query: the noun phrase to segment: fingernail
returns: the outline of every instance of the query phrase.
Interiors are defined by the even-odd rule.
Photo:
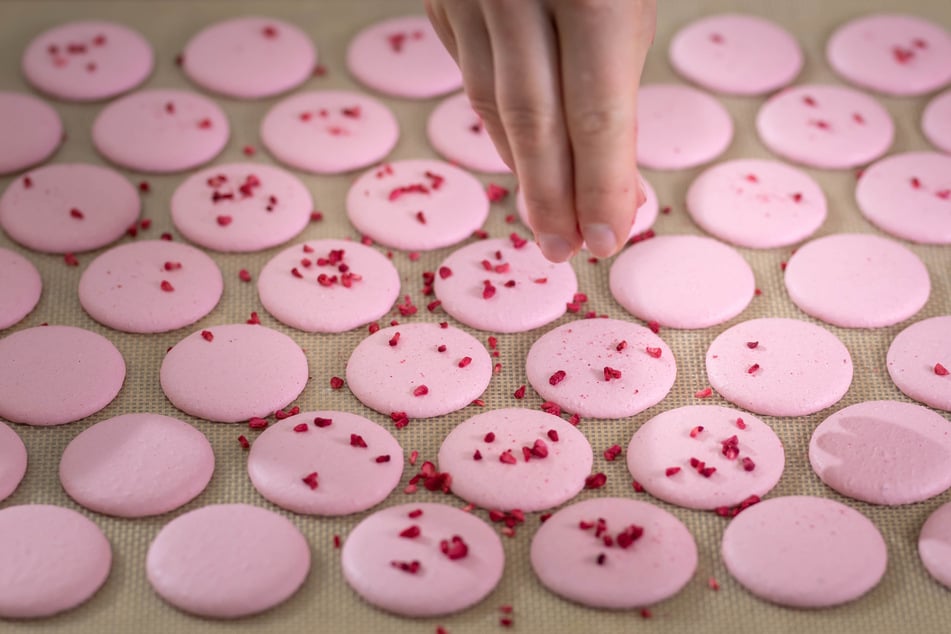
[[[562,262],[568,260],[572,254],[572,250],[571,246],[566,240],[559,236],[554,234],[540,234],[538,237],[538,243],[545,257],[554,262]]]
[[[588,250],[598,257],[605,257],[609,256],[615,252],[617,245],[617,238],[608,224],[596,223],[586,225],[583,229],[583,234]]]

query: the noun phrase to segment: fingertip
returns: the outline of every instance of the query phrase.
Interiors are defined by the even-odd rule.
[[[619,240],[617,235],[610,225],[603,223],[589,223],[582,228],[582,232],[587,249],[594,255],[598,257],[608,257],[614,254],[619,248]]]
[[[536,236],[536,240],[543,254],[549,261],[557,263],[565,262],[571,258],[578,249],[559,234],[541,233]]]

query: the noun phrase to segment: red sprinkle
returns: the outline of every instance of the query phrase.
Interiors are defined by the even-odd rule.
[[[302,478],[303,482],[309,486],[312,490],[316,490],[318,487],[318,476],[317,472],[313,472]]]
[[[201,333],[202,338],[209,342],[212,342],[214,337],[212,332],[207,330],[202,330]]]
[[[318,417],[313,418],[313,424],[318,428],[324,428],[330,426],[332,423],[332,419],[328,418]]]
[[[934,367],[934,373],[939,376],[946,376],[949,374],[949,370],[944,366],[940,363],[936,363]]]
[[[417,525],[412,525],[399,533],[399,537],[412,539],[418,537],[421,533],[421,528]]]
[[[245,269],[240,269],[238,275],[239,279],[244,282],[251,282],[252,278],[249,272]]]
[[[694,393],[695,398],[709,398],[712,394],[712,387],[707,387]]]
[[[418,385],[413,391],[413,395],[417,397],[424,396],[429,393],[428,387],[425,385]]]
[[[920,180],[916,177],[912,177],[910,180],[911,187],[915,189],[919,189],[921,188],[921,184]]]
[[[216,219],[217,224],[222,227],[230,225],[232,221],[232,217],[228,215],[218,215]]]
[[[239,435],[237,440],[243,449],[249,449],[250,447],[250,443],[247,438],[243,435]]]
[[[468,356],[464,356],[458,363],[458,367],[460,368],[464,368],[471,364],[472,360],[472,358]]]
[[[309,427],[306,423],[299,423],[293,427],[293,431],[299,433],[308,431]]]
[[[398,331],[394,333],[394,335],[388,340],[389,346],[394,347],[398,344],[400,336],[400,334]]]
[[[752,365],[747,369],[748,374],[754,374],[760,369],[760,365],[757,363]]]
[[[746,345],[749,349],[753,349],[757,348],[759,342],[757,341],[751,341],[746,343]]]
[[[550,385],[554,386],[560,383],[566,376],[566,372],[563,370],[558,370],[549,377],[549,381]]]
[[[703,433],[704,428],[703,426],[694,426],[689,433],[689,434],[691,438],[696,438],[702,431]]]
[[[84,219],[84,215],[82,211],[77,208],[71,208],[69,213],[72,218],[79,219]]]
[[[620,352],[627,348],[627,344],[626,340],[622,340],[622,341],[618,343],[616,347],[616,351]]]
[[[724,506],[715,508],[714,511],[718,516],[725,517],[734,517],[744,510],[761,501],[758,495],[751,495],[735,507],[728,507]]]
[[[173,292],[174,288],[171,283],[166,280],[162,280],[160,286],[161,290],[165,292]]]
[[[266,419],[259,417],[251,417],[248,422],[248,428],[256,430],[263,429],[267,428],[269,423]]]
[[[252,156],[256,154],[256,150],[253,146],[249,145],[245,145],[242,149],[243,154],[248,157]]]
[[[338,550],[341,546],[341,539],[339,535],[335,534],[333,536],[333,540],[334,548]]]
[[[526,389],[526,385],[521,385],[513,394],[513,398],[520,400],[525,397]]]
[[[662,349],[659,347],[649,347],[649,346],[645,349],[648,355],[656,359],[661,357],[662,353]]]
[[[681,467],[673,466],[675,467],[669,467],[665,470],[665,474],[667,477],[671,477],[675,475],[681,471]]]
[[[339,389],[343,387],[344,383],[343,379],[334,375],[330,380],[330,385],[332,389]]]

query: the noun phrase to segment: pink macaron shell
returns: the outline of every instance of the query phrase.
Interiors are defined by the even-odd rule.
[[[826,46],[826,57],[833,70],[847,81],[859,86],[890,95],[903,96],[921,95],[940,88],[951,82],[951,33],[939,24],[915,16],[879,13],[860,16],[840,26],[831,36]]]
[[[927,519],[920,532],[918,542],[918,554],[926,570],[941,584],[951,589],[951,501],[937,508]]]
[[[733,135],[733,123],[728,112],[716,99],[701,91],[687,86],[672,84],[647,84],[641,86],[637,101],[638,134],[637,139],[637,162],[643,167],[660,170],[678,170],[702,165],[720,156],[730,145]]]
[[[140,198],[134,186],[124,176],[109,168],[85,163],[63,163],[41,167],[10,183],[0,199],[0,225],[14,241],[33,250],[50,253],[81,252],[100,248],[118,240],[137,219],[141,208]]]
[[[182,68],[187,77],[203,88],[230,97],[241,99],[254,99],[276,95],[297,87],[310,77],[316,61],[316,51],[310,37],[298,27],[285,21],[267,17],[243,16],[217,22],[206,27],[191,38],[183,50]]]
[[[785,285],[791,299],[803,312],[831,324],[848,328],[874,328],[892,325],[911,317],[923,307],[929,298],[931,286],[928,270],[917,254],[898,242],[872,234],[835,234],[816,239],[799,248],[788,261],[785,272]]]
[[[165,332],[187,326],[199,320],[215,308],[223,292],[222,275],[216,263],[204,252],[185,244],[161,240],[152,240],[123,244],[101,254],[88,265],[80,279],[78,291],[80,302],[84,310],[99,323],[124,332],[145,333]]]
[[[509,511],[515,509],[527,512],[549,509],[568,501],[583,489],[593,463],[591,444],[577,428],[561,418],[536,410],[523,408],[508,408],[485,412],[472,417],[457,425],[442,442],[438,457],[439,470],[452,474],[452,492],[464,500],[482,508]],[[501,456],[513,456],[516,462],[503,462]],[[527,448],[535,450],[527,457],[522,449]],[[489,433],[494,434],[489,443],[485,440]]]
[[[888,111],[870,96],[850,88],[832,85],[811,84],[788,88],[773,96],[762,105],[756,117],[756,129],[761,141],[771,151],[787,160],[813,167],[829,169],[847,169],[874,161],[886,153],[892,144],[894,136],[894,124]]]
[[[923,112],[921,123],[923,134],[935,147],[946,153],[951,153],[951,89],[936,96],[928,103]]]
[[[567,304],[578,290],[576,274],[569,263],[553,263],[546,259],[537,245],[516,236],[517,240],[491,239],[477,241],[452,252],[438,267],[434,283],[434,290],[443,310],[464,324],[480,330],[502,333],[523,332],[546,325],[565,314]],[[493,293],[486,284],[486,279],[490,282]],[[491,271],[486,269],[485,263],[489,264]],[[514,281],[514,286],[505,285]]]
[[[472,107],[465,93],[459,93],[444,100],[431,112],[427,124],[427,136],[434,149],[447,160],[476,171],[495,174],[509,173],[511,171],[501,158],[481,119]]]
[[[17,172],[43,162],[53,154],[62,142],[64,132],[62,122],[57,112],[45,102],[29,94],[5,91],[0,91],[0,137],[4,140],[0,150],[0,175]]]
[[[951,244],[951,156],[934,152],[909,152],[890,156],[868,167],[858,181],[855,194],[860,211],[871,222],[884,231],[894,236],[919,243],[932,244]]]
[[[823,223],[827,214],[827,202],[824,192],[812,177],[800,170],[777,161],[754,159],[740,159],[720,163],[704,171],[691,184],[686,197],[687,209],[691,217],[703,230],[724,241],[739,246],[758,249],[766,249],[792,245],[810,237]]]
[[[895,385],[908,397],[935,408],[951,412],[951,374],[945,374],[939,369],[935,371],[938,365],[951,372],[951,316],[939,316],[917,322],[907,327],[894,338],[888,350],[886,358],[886,368]]]
[[[288,248],[274,256],[262,269],[258,277],[258,293],[262,304],[269,313],[284,324],[308,332],[345,332],[374,321],[386,315],[399,295],[400,277],[392,262],[378,251],[357,242],[338,240],[314,240]],[[339,261],[334,253],[341,253]]]
[[[4,248],[0,248],[0,286],[3,290],[3,301],[0,305],[0,330],[4,329],[16,324],[28,315],[35,307],[40,299],[43,285],[40,273],[30,261],[18,253]]]
[[[126,366],[121,354],[109,340],[94,332],[71,326],[41,326],[17,331],[0,340],[0,416],[10,421],[39,426],[59,425],[79,420],[97,412],[107,406],[120,392],[126,373]]]
[[[175,418],[151,413],[122,414],[102,421],[86,429],[72,440],[63,453],[59,468],[59,479],[68,495],[83,506],[97,512],[122,517],[134,518],[158,515],[177,509],[199,495],[210,481],[215,465],[214,453],[206,437],[194,427]]]
[[[149,547],[145,566],[149,582],[163,600],[186,612],[210,618],[231,619],[253,615],[272,608],[288,599],[304,584],[310,570],[311,554],[307,540],[290,520],[269,510],[245,504],[222,504],[202,507],[178,516],[163,527]]]
[[[736,506],[751,496],[764,496],[777,484],[784,471],[785,453],[781,441],[769,426],[748,413],[719,406],[693,405],[666,411],[652,418],[639,427],[633,436],[627,449],[627,465],[634,479],[652,495],[667,502],[688,508],[704,510]],[[716,470],[705,477],[700,471],[709,467]],[[678,472],[667,476],[670,468],[680,468]],[[735,436],[738,442],[734,445],[728,441]],[[694,457],[703,464],[691,464]],[[732,448],[738,448],[738,454],[730,453]]]
[[[2,421],[0,421],[0,501],[4,500],[13,494],[26,473],[28,458],[24,443],[13,429]]]
[[[350,91],[328,91],[301,92],[290,96],[275,105],[263,118],[260,130],[261,140],[270,153],[279,161],[294,168],[317,174],[335,174],[367,167],[384,159],[396,145],[400,133],[399,124],[392,111],[380,101],[367,95]]]
[[[411,15],[387,19],[368,26],[355,35],[346,50],[346,64],[349,71],[359,82],[376,91],[390,96],[412,99],[426,99],[449,93],[462,87],[462,77],[458,67],[441,42],[431,24],[424,16]]]
[[[779,605],[801,608],[820,608],[843,604],[858,598],[876,586],[886,571],[887,557],[886,543],[876,526],[860,512],[832,499],[804,496],[791,496],[770,499],[750,507],[733,519],[724,531],[721,549],[723,560],[729,572],[739,583],[756,596]]]
[[[712,388],[728,401],[755,413],[774,416],[803,416],[817,412],[838,402],[846,393],[851,383],[853,372],[852,360],[848,350],[836,336],[822,327],[800,320],[780,318],[763,318],[742,322],[721,333],[709,346],[706,356],[706,370]]]
[[[271,426],[254,441],[248,459],[248,474],[256,490],[268,500],[281,507],[301,514],[331,516],[347,515],[364,511],[383,501],[399,483],[404,463],[402,450],[397,440],[386,429],[362,416],[338,411],[312,411],[289,417]],[[304,479],[315,472],[317,487],[313,489]],[[329,425],[320,428],[314,421],[318,418],[331,420]]]
[[[662,339],[646,328],[631,322],[613,319],[585,319],[566,323],[544,334],[533,343],[526,358],[526,373],[529,383],[544,400],[556,403],[565,410],[585,417],[615,419],[632,416],[658,403],[669,393],[676,376],[676,362],[670,349]],[[606,378],[607,368],[621,372],[619,377]],[[559,380],[552,376],[562,371],[566,375]],[[659,349],[659,357],[654,356]]]
[[[372,169],[359,177],[351,186],[346,199],[346,207],[349,220],[360,233],[386,246],[408,250],[432,250],[456,244],[470,237],[474,231],[482,226],[488,216],[489,202],[482,185],[473,175],[449,164],[434,160],[403,160]]]
[[[153,69],[154,57],[151,45],[140,33],[122,24],[98,20],[86,20],[63,24],[42,33],[34,38],[24,51],[21,63],[24,76],[31,85],[49,95],[67,101],[96,101],[110,98],[132,89],[145,81]]]
[[[697,568],[698,552],[694,538],[684,524],[669,512],[646,502],[621,498],[597,498],[579,502],[559,510],[540,526],[532,540],[530,557],[533,570],[547,589],[562,597],[590,607],[614,609],[628,609],[650,605],[674,596],[691,580]],[[617,544],[617,536],[632,525],[643,530],[642,535],[624,549]],[[603,540],[604,535],[611,536],[616,545],[607,548]],[[599,536],[598,520],[604,520],[606,530]],[[586,529],[581,527],[581,523],[593,525]],[[599,555],[604,555],[603,563],[598,563]]]
[[[735,249],[711,238],[689,235],[660,236],[634,244],[616,258],[610,270],[609,284],[612,295],[628,311],[642,320],[658,322],[662,326],[690,329],[706,328],[729,320],[742,313],[754,296],[755,281],[751,267]]]
[[[288,336],[260,325],[229,324],[215,326],[193,333],[174,345],[162,362],[160,374],[162,389],[173,405],[187,414],[215,422],[237,422],[267,416],[289,404],[301,394],[308,378],[307,358],[299,346]],[[203,333],[210,333],[210,342]]]
[[[433,323],[410,323],[381,329],[362,340],[350,356],[346,369],[347,382],[354,395],[368,407],[384,414],[403,412],[410,418],[430,418],[462,409],[483,393],[492,377],[492,362],[484,346],[470,334],[451,326],[443,328]],[[446,351],[437,350],[440,345],[446,345]],[[465,357],[471,359],[467,365],[464,361]]]
[[[896,505],[915,503],[938,495],[951,487],[951,471],[947,467],[951,459],[951,422],[933,411],[919,405],[895,401],[867,401],[843,408],[825,419],[814,431],[809,446],[809,458],[812,468],[823,482],[842,495],[873,504]]]
[[[253,252],[280,245],[300,234],[310,221],[313,203],[309,190],[296,176],[278,167],[253,163],[230,163],[207,168],[190,176],[178,186],[171,198],[171,216],[176,228],[189,240],[205,248],[223,252]]]
[[[491,592],[502,578],[506,556],[496,531],[476,515],[448,505],[429,503],[417,503],[389,507],[370,515],[349,532],[341,552],[341,565],[346,582],[368,603],[389,612],[409,617],[430,617],[455,613],[477,604]],[[465,556],[453,560],[441,552],[441,540],[451,540],[455,535],[462,539],[468,550]],[[400,537],[400,533],[413,526],[419,527],[420,534],[413,538]],[[415,574],[401,569],[398,564],[418,562],[419,568]]]
[[[768,93],[791,83],[799,73],[803,64],[803,53],[796,39],[777,23],[757,16],[741,14],[721,14],[701,18],[680,29],[672,38],[668,54],[671,64],[678,73],[693,82],[715,92],[747,96]]]
[[[230,132],[228,120],[222,109],[210,99],[194,92],[166,89],[151,89],[130,94],[112,102],[100,111],[93,125],[92,132],[93,144],[99,153],[113,163],[132,170],[150,173],[173,173],[195,168],[212,160],[221,152],[228,140]]]

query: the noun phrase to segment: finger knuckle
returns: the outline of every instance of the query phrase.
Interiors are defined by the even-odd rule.
[[[581,137],[612,137],[623,133],[631,124],[631,115],[620,107],[607,105],[595,105],[580,109],[569,116],[569,126],[576,131]]]
[[[541,151],[550,143],[556,131],[557,126],[554,115],[546,109],[535,105],[522,104],[504,106],[500,111],[501,121],[513,143],[523,150],[532,152]]]

